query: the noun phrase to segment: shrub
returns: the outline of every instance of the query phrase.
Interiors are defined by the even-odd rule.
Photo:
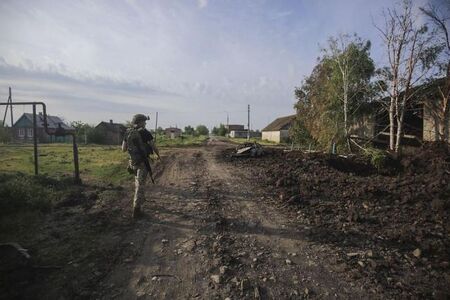
[[[36,210],[43,212],[47,212],[51,210],[52,204],[56,198],[56,194],[51,185],[47,185],[45,178],[40,178],[43,176],[34,177],[20,174],[18,175],[4,175],[0,176],[0,215],[5,215],[21,211]]]
[[[369,148],[365,150],[365,156],[369,158],[371,163],[378,171],[379,171],[386,166],[388,159],[388,157],[385,151],[378,149],[373,148]]]

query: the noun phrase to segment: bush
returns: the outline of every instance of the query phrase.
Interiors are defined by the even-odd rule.
[[[388,157],[386,152],[382,150],[373,148],[369,148],[365,150],[365,156],[369,159],[370,159],[371,164],[379,171],[383,168],[385,168],[388,160]]]
[[[53,189],[51,184],[47,185],[47,180],[41,176],[36,177],[20,174],[18,175],[4,175],[0,176],[0,215],[5,215],[21,211],[37,210],[43,212],[51,211],[52,205],[56,198],[56,194]]]

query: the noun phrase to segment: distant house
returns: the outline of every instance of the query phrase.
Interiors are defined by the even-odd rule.
[[[31,143],[34,141],[33,114],[29,113],[24,113],[14,124],[12,128],[13,138],[16,142]],[[47,134],[44,128],[44,117],[42,113],[36,115],[37,130],[36,134],[38,142],[39,143],[67,142],[71,141],[71,137],[67,135],[65,136],[59,136],[51,135]],[[55,133],[57,129],[61,127],[65,130],[70,132],[74,132],[76,130],[74,128],[64,123],[59,117],[47,115],[47,125],[49,133]]]
[[[242,129],[244,130],[233,130],[229,132],[229,137],[234,138],[247,138],[248,134],[248,130]],[[260,132],[256,132],[251,130],[250,133],[250,137],[253,138],[259,138],[261,137],[261,133]]]
[[[120,144],[122,143],[127,127],[122,124],[118,123],[114,123],[112,119],[108,122],[100,122],[95,128],[102,131],[105,135],[105,139],[104,142],[105,144],[114,145]]]
[[[182,133],[182,130],[178,128],[170,127],[164,130],[165,135],[169,138],[174,139],[180,137]]]
[[[262,139],[279,143],[287,141],[289,138],[289,130],[293,125],[295,119],[295,115],[286,116],[278,118],[272,122],[262,130]]]
[[[245,129],[244,125],[236,125],[238,124],[233,125],[229,124],[231,125],[225,125],[225,127],[227,130],[227,132],[231,133],[231,131],[244,131]]]

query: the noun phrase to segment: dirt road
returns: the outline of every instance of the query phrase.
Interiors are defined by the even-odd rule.
[[[97,287],[97,295],[104,299],[226,299],[258,299],[282,299],[307,297],[320,298],[366,298],[371,292],[340,277],[333,260],[333,253],[322,246],[308,242],[298,225],[291,224],[292,217],[279,210],[267,196],[267,189],[260,184],[249,179],[245,171],[221,162],[216,158],[226,145],[212,140],[206,147],[173,151],[159,164],[156,176],[157,185],[147,187],[148,200],[143,208],[147,216],[136,223],[123,242],[128,245],[122,253],[119,261]]]

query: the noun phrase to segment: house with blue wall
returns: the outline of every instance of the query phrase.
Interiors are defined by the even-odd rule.
[[[36,133],[34,132],[33,125],[33,114],[29,113],[24,113],[14,124],[12,128],[13,136],[15,142],[24,143],[32,143],[34,139],[34,134],[37,134],[38,143],[52,143],[59,142],[63,143],[67,142],[71,142],[72,137],[68,135],[64,136],[60,136],[50,135],[45,131],[44,126],[44,117],[42,113],[36,114],[37,128]],[[47,115],[47,119],[48,129],[49,133],[53,133],[60,127],[67,131],[74,132],[75,130],[74,128],[64,123],[59,117]]]

